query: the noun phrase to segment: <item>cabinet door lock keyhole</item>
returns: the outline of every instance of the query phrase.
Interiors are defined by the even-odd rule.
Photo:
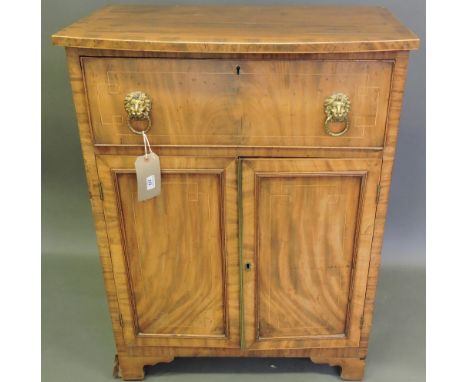
[[[250,271],[252,268],[252,264],[250,262],[246,262],[248,263],[245,263],[245,269],[246,271]]]

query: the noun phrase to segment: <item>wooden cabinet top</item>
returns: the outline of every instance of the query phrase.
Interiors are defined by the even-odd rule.
[[[217,53],[316,53],[409,50],[416,49],[419,45],[419,38],[397,19],[385,8],[366,6],[158,6],[112,5],[104,8],[54,34],[52,38],[55,44],[70,47],[102,49],[171,52]]]

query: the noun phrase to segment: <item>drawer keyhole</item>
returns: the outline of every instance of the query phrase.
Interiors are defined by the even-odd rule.
[[[252,268],[252,264],[249,262],[248,261],[245,265],[245,269],[246,271],[250,271]]]
[[[236,69],[237,75],[240,75],[240,69],[241,69],[239,64],[238,66],[237,64]]]

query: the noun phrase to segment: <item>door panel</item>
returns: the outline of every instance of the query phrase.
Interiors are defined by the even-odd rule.
[[[380,160],[272,159],[247,160],[242,161],[242,200],[243,264],[250,263],[250,272],[244,265],[243,284],[245,309],[244,314],[244,326],[246,346],[253,349],[266,349],[286,347],[296,348],[330,346],[336,347],[357,346],[359,342],[360,321],[365,296],[366,280],[376,203],[375,196],[380,168]]]
[[[100,156],[98,160],[99,174],[103,184],[106,221],[109,230],[119,221],[118,229],[109,236],[115,243],[112,249],[114,277],[125,279],[121,285],[128,285],[128,290],[119,290],[119,304],[124,324],[125,343],[139,345],[155,345],[229,347],[238,346],[238,269],[236,232],[236,192],[235,163],[232,159],[165,157],[161,158],[162,178],[162,192],[160,196],[143,202],[137,202],[136,176],[133,169],[135,157]],[[119,263],[124,267],[120,272]]]

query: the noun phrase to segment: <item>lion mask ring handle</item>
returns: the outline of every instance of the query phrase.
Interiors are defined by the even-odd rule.
[[[148,95],[141,91],[134,91],[127,94],[124,100],[124,106],[127,113],[128,128],[134,133],[137,134],[142,135],[150,130],[151,126],[151,119],[149,114],[151,110],[152,106],[152,102]],[[138,130],[133,127],[132,122],[134,120],[147,120],[147,127],[143,130]]]
[[[326,119],[324,124],[324,128],[327,134],[331,136],[340,136],[346,133],[350,126],[349,117],[349,113],[351,109],[351,104],[350,100],[348,96],[342,93],[336,93],[326,98],[324,104],[324,108],[326,116]],[[334,132],[329,129],[329,124],[335,122],[344,122],[344,128],[338,132]]]

